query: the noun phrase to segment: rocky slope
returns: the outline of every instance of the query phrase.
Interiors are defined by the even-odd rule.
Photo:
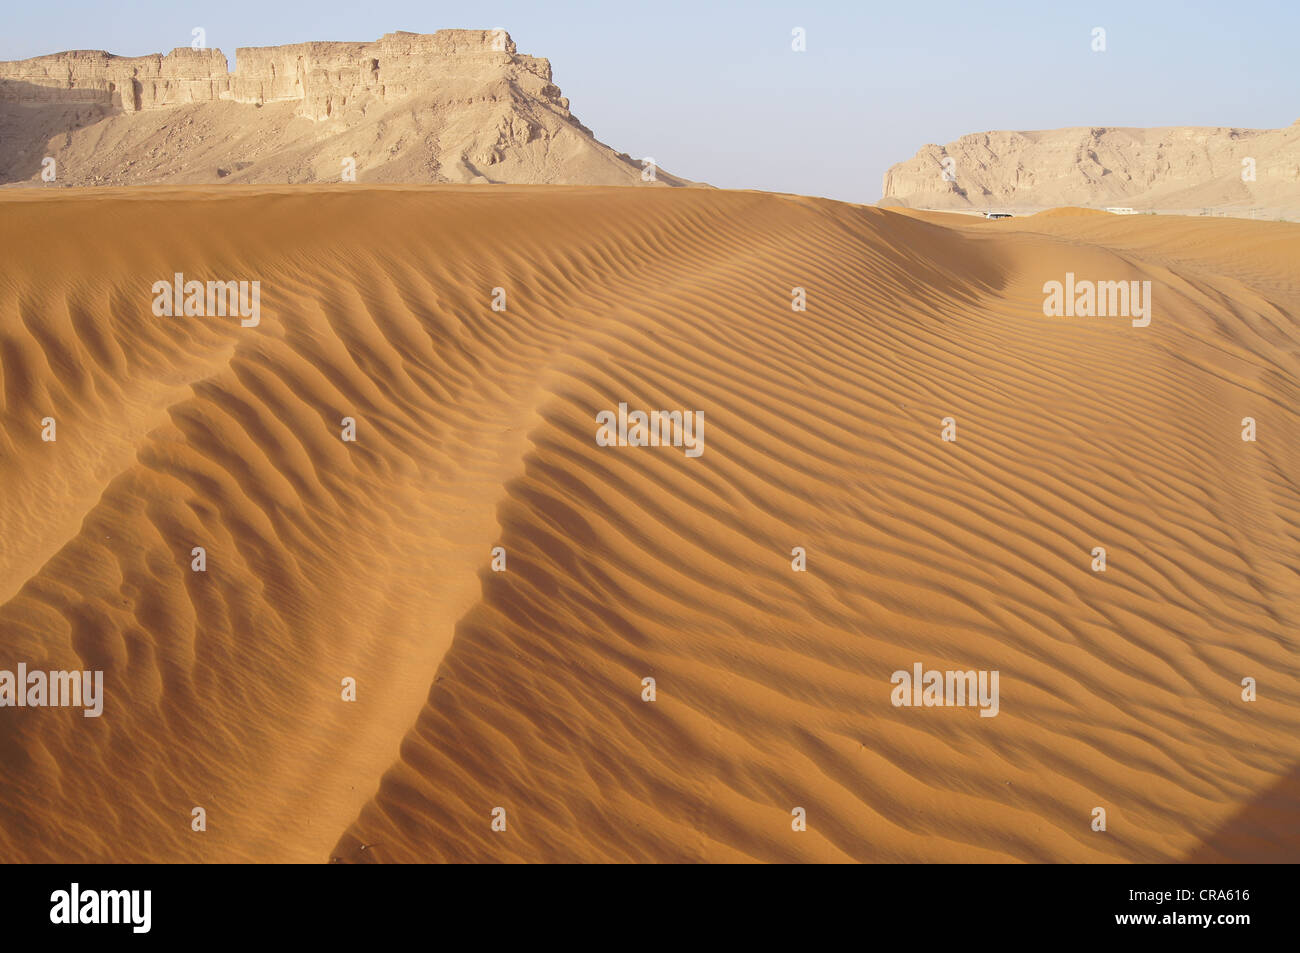
[[[277,183],[358,181],[646,184],[641,163],[602,144],[570,113],[568,101],[553,83],[549,60],[520,54],[505,31],[445,30],[433,34],[391,33],[372,43],[322,42],[237,50],[234,73],[219,50],[176,49],[164,56],[120,57],[101,51],[73,51],[0,64],[0,184],[50,185],[41,178],[52,157],[56,185],[240,182]],[[657,170],[653,184],[683,184],[681,180]]]
[[[883,184],[884,203],[936,209],[1039,208],[1068,205],[1090,207],[1121,205],[1139,209],[1192,210],[1203,208],[1288,214],[1300,208],[1300,123],[1278,130],[1192,127],[1138,128],[1072,128],[1044,131],[996,131],[967,135],[943,146],[927,144],[912,158],[888,169]]]

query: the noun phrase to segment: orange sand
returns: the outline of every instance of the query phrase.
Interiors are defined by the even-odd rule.
[[[1298,859],[1300,464],[1300,226],[1262,222],[1102,216],[957,221],[763,193],[627,188],[339,186],[3,194],[0,198],[0,665],[105,670],[105,713],[0,708],[0,854],[6,861],[691,861],[1113,861]],[[1110,318],[1044,318],[1041,285],[1070,271],[1087,278],[1152,280],[1155,315],[1149,328]],[[892,707],[890,673],[913,666],[1000,671],[1001,713]],[[188,277],[262,281],[262,322],[152,316],[150,285],[179,271]],[[597,447],[594,414],[618,406],[704,410],[707,450]],[[189,571],[194,545],[207,547],[208,572]],[[1242,417],[1258,419],[1259,442],[1240,440]],[[340,440],[341,417],[357,418],[358,442]],[[791,312],[791,287],[807,288],[808,311]],[[58,419],[57,442],[39,440],[43,417]],[[938,437],[945,416],[959,421],[957,443]],[[1095,545],[1107,547],[1108,571],[1090,571]],[[790,570],[794,546],[807,548],[808,572]],[[345,676],[359,681],[356,703],[339,700]],[[1258,679],[1259,700],[1240,700],[1244,676]],[[208,831],[189,829],[193,806],[207,810]],[[1090,830],[1093,807],[1107,808],[1107,832]],[[509,553],[506,573],[489,569],[496,545]],[[794,806],[807,809],[808,831],[790,830]],[[492,288],[506,288],[508,311],[491,310]],[[657,679],[657,701],[641,701],[644,676]],[[507,831],[490,829],[495,806],[507,808]]]

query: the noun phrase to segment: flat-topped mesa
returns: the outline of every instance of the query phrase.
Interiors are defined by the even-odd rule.
[[[397,31],[383,35],[375,44],[386,55],[436,54],[441,55],[480,52],[504,52],[512,54],[517,52],[516,45],[505,30],[474,30],[448,29],[429,34],[421,34],[403,31]]]
[[[882,196],[913,207],[966,210],[1071,206],[1185,210],[1227,206],[1294,209],[1300,183],[1300,122],[1280,129],[1248,129],[1225,127],[1073,127],[1053,130],[993,131],[966,135],[944,146],[926,144],[910,159],[892,166],[884,175]]]
[[[231,79],[229,98],[239,102],[260,104],[281,101],[300,101],[299,114],[318,121],[338,117],[344,107],[358,105],[372,99],[387,103],[421,93],[437,92],[453,98],[479,98],[484,81],[506,76],[506,67],[514,66],[510,76],[528,93],[549,102],[567,115],[569,103],[551,83],[551,68],[548,59],[518,55],[515,44],[504,30],[443,30],[433,34],[391,33],[372,43],[317,42],[271,47],[239,48],[236,52],[236,70]]]
[[[528,93],[542,98],[567,115],[568,102],[553,84],[549,60],[517,54],[516,45],[505,30],[443,30],[430,34],[393,32],[374,42],[313,42],[281,46],[237,48],[235,73],[230,73],[221,50],[176,49],[165,56],[121,57],[101,51],[73,51],[0,64],[0,101],[33,104],[91,102],[135,112],[190,103],[221,100],[258,104],[287,101],[300,102],[299,115],[316,120],[335,118],[345,106],[357,106],[371,99],[387,102],[428,91],[466,99],[480,97],[484,82],[507,74]]]
[[[20,61],[0,62],[0,101],[33,104],[64,103],[96,103],[130,112],[223,98],[228,88],[227,62],[220,50],[199,49],[177,48],[167,55],[155,54],[137,57],[121,57],[102,51],[68,51]]]

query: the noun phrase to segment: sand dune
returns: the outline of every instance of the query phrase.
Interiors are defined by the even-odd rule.
[[[104,715],[36,708],[0,710],[0,856],[11,861],[1110,861],[1298,859],[1300,843],[1273,823],[1295,807],[1300,715],[1295,639],[1300,573],[1298,226],[1247,221],[1061,216],[984,223],[760,193],[561,187],[222,187],[0,196],[0,481],[0,668],[103,669]],[[889,677],[914,665],[1001,672],[1000,710],[894,707]],[[1152,320],[1044,316],[1042,285],[1065,275],[1153,282]],[[199,279],[261,281],[260,324],[224,317],[154,317],[150,287],[177,272]],[[703,411],[705,449],[597,446],[595,414],[618,407]],[[207,548],[207,572],[191,572],[192,546]],[[358,680],[357,702],[340,700],[342,678]],[[939,439],[943,417],[957,419],[957,442]],[[1258,442],[1240,439],[1245,416],[1258,420]],[[1258,680],[1258,701],[1241,700],[1242,678]],[[792,548],[806,548],[807,572],[791,571]],[[1109,554],[1105,573],[1089,568],[1095,545]],[[793,287],[806,288],[807,312],[791,311]],[[207,832],[191,831],[193,807],[207,810]],[[357,441],[341,440],[342,417],[356,418]],[[506,549],[507,571],[491,570],[492,547]],[[57,419],[57,441],[41,441],[44,417]],[[806,809],[807,831],[791,830],[792,808]],[[1106,832],[1089,827],[1096,806],[1107,810]]]

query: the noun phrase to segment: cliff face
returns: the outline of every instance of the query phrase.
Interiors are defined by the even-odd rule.
[[[351,160],[357,181],[454,182],[482,181],[629,184],[642,182],[641,164],[600,144],[569,112],[569,102],[553,83],[549,60],[521,54],[503,30],[445,30],[430,34],[393,32],[373,42],[310,42],[284,46],[238,48],[233,73],[220,50],[177,49],[164,56],[120,57],[101,51],[72,51],[0,65],[0,183],[38,183],[42,156],[56,158],[59,184],[126,184],[174,181],[312,182],[341,180],[344,165]],[[655,181],[675,185],[681,181],[657,172]]]
[[[101,51],[71,51],[12,62],[0,62],[0,101],[35,105],[53,103],[92,103],[115,107],[130,112],[196,102],[210,101],[226,97],[229,85],[226,60],[219,50],[198,50],[179,48],[164,56],[157,54],[139,57],[120,57]]]
[[[1071,128],[1048,131],[996,131],[964,136],[944,146],[924,145],[914,157],[890,168],[883,179],[884,198],[915,207],[946,209],[1021,208],[1124,205],[1142,209],[1191,210],[1200,207],[1288,209],[1300,206],[1300,122],[1282,130],[1258,130],[1198,127],[1134,128]]]
[[[551,67],[546,59],[517,55],[516,46],[504,31],[447,30],[432,34],[390,33],[373,43],[307,43],[285,46],[238,49],[226,97],[242,103],[300,102],[299,114],[318,121],[334,117],[337,111],[362,101],[388,103],[508,68],[526,84],[525,92],[543,97],[567,111],[568,104],[551,84]]]
[[[393,102],[461,76],[514,66],[539,78],[538,93],[551,83],[550,63],[544,59],[516,55],[516,45],[504,31],[446,30],[431,34],[393,32],[372,43],[314,42],[283,46],[237,48],[235,73],[229,73],[225,56],[218,50],[176,48],[170,54],[123,58],[103,51],[71,51],[0,64],[0,101],[28,104],[63,103],[96,103],[132,112],[191,103],[225,100],[262,105],[269,102],[293,101],[301,104],[300,115],[317,120],[330,118],[334,111],[362,97]],[[553,88],[551,99],[560,105],[558,91]]]

